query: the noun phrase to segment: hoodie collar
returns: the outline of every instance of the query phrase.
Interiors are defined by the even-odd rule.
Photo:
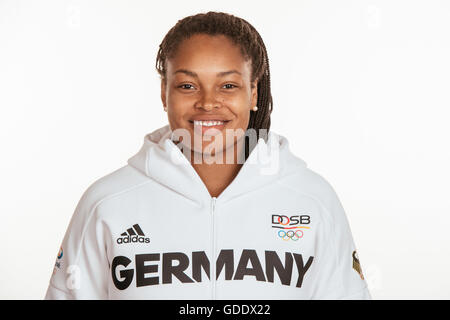
[[[184,155],[178,146],[171,139],[172,133],[169,124],[145,135],[141,150],[128,160],[128,164],[163,186],[201,206],[210,203],[212,197],[201,179],[190,162]],[[295,156],[290,152],[288,140],[284,137],[270,130],[267,141],[260,137],[258,142],[234,179],[217,198],[217,202],[225,202],[265,187],[286,176],[297,173],[302,168],[306,168],[306,163]]]

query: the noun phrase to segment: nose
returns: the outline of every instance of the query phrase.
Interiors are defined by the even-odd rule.
[[[200,100],[197,102],[196,107],[204,109],[205,111],[209,111],[213,109],[214,108],[220,108],[222,104],[218,101],[214,92],[204,92]]]

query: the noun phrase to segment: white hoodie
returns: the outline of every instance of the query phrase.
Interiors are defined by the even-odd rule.
[[[340,201],[330,184],[319,175],[307,168],[305,162],[290,153],[287,138],[270,131],[267,143],[261,138],[231,184],[217,197],[211,197],[206,187],[188,160],[170,138],[172,132],[167,125],[145,136],[143,145],[139,152],[128,160],[127,165],[94,182],[83,194],[76,208],[62,243],[45,299],[371,299],[362,273],[347,219]]]

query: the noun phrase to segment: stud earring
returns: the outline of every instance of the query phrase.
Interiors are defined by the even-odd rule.
[[[168,107],[164,106],[164,111],[167,112],[167,108]]]
[[[259,108],[255,105],[252,109],[253,111],[257,111],[258,109]]]

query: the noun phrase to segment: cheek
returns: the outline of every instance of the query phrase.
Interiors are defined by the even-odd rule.
[[[233,126],[235,128],[241,128],[245,130],[248,126],[248,125],[250,118],[250,113],[247,107],[243,107],[241,106],[240,108],[233,110],[234,115],[235,113],[236,119],[236,120]]]
[[[173,118],[175,120],[183,118],[184,115],[189,112],[189,111],[192,107],[194,104],[194,100],[190,97],[189,97],[174,93],[168,95],[167,103],[169,108],[169,116]]]
[[[184,107],[191,104],[193,100],[192,97],[190,97],[186,95],[179,94],[175,91],[171,92],[169,92],[168,96],[168,100],[167,102],[170,107],[180,109],[178,108]]]
[[[185,128],[187,125],[184,120],[184,116],[186,113],[187,108],[183,107],[183,105],[176,103],[172,103],[168,102],[169,107],[168,110],[167,115],[169,123],[172,129],[172,130],[181,128]]]

